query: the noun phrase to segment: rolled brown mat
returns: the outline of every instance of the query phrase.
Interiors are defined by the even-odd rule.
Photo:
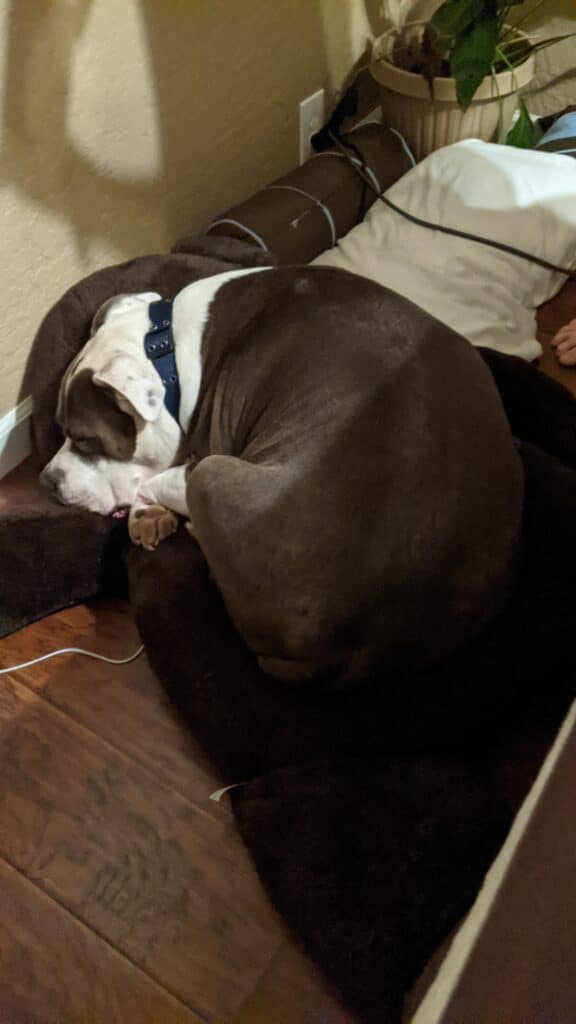
[[[361,220],[379,192],[387,189],[413,165],[409,151],[400,135],[380,124],[365,125],[343,137],[355,147],[348,152],[348,160],[340,146],[314,155],[302,165],[263,189],[244,202],[224,212],[205,228],[207,235],[222,235],[249,241],[271,255],[278,264],[307,263],[336,242]],[[186,251],[189,239],[184,237],[173,248],[173,252]],[[363,166],[374,187],[370,188],[358,172]]]

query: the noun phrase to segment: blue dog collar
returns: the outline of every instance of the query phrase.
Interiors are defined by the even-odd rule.
[[[178,423],[180,400],[180,387],[175,358],[174,340],[172,330],[172,301],[158,300],[150,304],[148,308],[149,318],[152,326],[144,337],[144,348],[146,356],[150,359],[159,375],[165,388],[164,399],[164,406]]]

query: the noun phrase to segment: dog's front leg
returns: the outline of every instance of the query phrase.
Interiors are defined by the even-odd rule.
[[[140,487],[129,514],[128,527],[131,540],[136,544],[148,550],[153,550],[163,540],[176,531],[178,524],[178,515],[189,517],[186,499],[186,465],[180,465],[171,468],[153,477]]]

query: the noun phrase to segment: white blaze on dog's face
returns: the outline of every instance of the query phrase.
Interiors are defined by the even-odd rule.
[[[66,370],[60,389],[57,420],[67,439],[42,473],[42,481],[54,488],[60,501],[108,515],[118,506],[132,504],[140,484],[173,464],[182,440],[182,430],[164,407],[164,387],[158,374],[144,352],[143,339],[149,328],[148,305],[161,297],[156,292],[136,295],[118,296],[104,305],[94,319],[91,338]]]

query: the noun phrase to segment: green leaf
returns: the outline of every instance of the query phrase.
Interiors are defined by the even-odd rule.
[[[500,51],[506,59],[502,69],[507,66],[511,65],[515,67],[520,65],[530,56],[532,49],[532,45],[528,39],[520,38],[500,43]],[[497,70],[501,70],[500,65]]]
[[[429,20],[430,29],[435,36],[437,49],[445,55],[451,49],[457,36],[461,35],[474,21],[488,13],[492,0],[445,0]]]
[[[534,53],[549,46],[554,45],[565,40],[576,36],[575,31],[557,36],[546,38],[548,39],[541,40],[530,45],[530,53]]]
[[[525,149],[533,148],[537,137],[537,126],[532,122],[525,103],[520,95],[518,101],[519,116],[516,122],[510,130],[505,141],[507,145]]]
[[[541,50],[570,38],[576,36],[576,33],[569,33],[533,42],[526,38],[511,39],[510,41],[501,42],[500,47],[500,53],[506,59],[504,64],[496,63],[495,68],[498,71],[507,66],[517,67],[524,63],[528,58]]]
[[[485,15],[479,19],[461,36],[457,39],[450,56],[451,75],[455,78],[458,101],[463,111],[468,108],[477,89],[485,76],[490,74],[498,39],[499,26],[497,16],[493,14]]]

